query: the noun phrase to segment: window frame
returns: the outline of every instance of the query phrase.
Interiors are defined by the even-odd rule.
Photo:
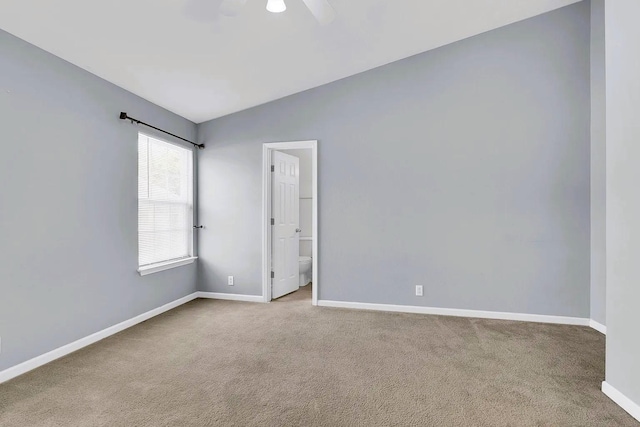
[[[186,257],[161,261],[140,266],[140,230],[139,226],[140,216],[140,198],[138,192],[136,197],[137,227],[137,254],[138,258],[137,263],[138,266],[137,271],[142,276],[194,263],[198,258],[195,252],[196,248],[194,224],[195,225],[196,198],[195,167],[195,151],[192,146],[188,146],[180,142],[170,140],[153,132],[147,131],[138,131],[137,134],[136,164],[138,165],[140,160],[139,147],[139,140],[141,135],[171,145],[181,148],[189,152],[191,156],[190,169],[191,178],[190,189],[190,219],[191,230],[189,230],[190,236],[189,251],[190,255]],[[136,179],[137,183],[136,188],[140,185],[139,175],[139,168],[137,168]]]

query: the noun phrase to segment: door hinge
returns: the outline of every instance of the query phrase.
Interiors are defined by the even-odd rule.
[[[271,165],[271,172],[275,172],[275,166],[273,165]]]
[[[275,225],[275,221],[274,218],[271,218],[271,225]]]
[[[271,271],[271,277],[272,279],[275,278],[275,274],[274,271]]]

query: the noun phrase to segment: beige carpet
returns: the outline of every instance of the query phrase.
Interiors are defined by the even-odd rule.
[[[0,386],[0,427],[25,426],[447,426],[635,426],[640,425],[598,390],[604,375],[604,337],[590,328],[580,327],[311,307],[309,287],[269,304],[196,300]]]

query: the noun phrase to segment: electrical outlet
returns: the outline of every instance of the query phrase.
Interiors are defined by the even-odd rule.
[[[416,288],[415,293],[416,291],[416,296],[423,296],[423,286],[421,285],[417,285]]]
[[[229,286],[233,286],[234,284],[234,277],[232,276],[228,276],[228,284]]]

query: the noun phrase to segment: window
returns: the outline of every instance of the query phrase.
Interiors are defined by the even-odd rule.
[[[140,133],[138,144],[138,228],[139,254],[139,273],[146,274],[187,263],[193,261],[193,181],[192,150]]]

